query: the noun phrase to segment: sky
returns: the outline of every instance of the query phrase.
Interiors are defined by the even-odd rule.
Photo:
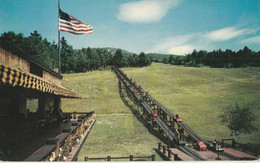
[[[62,10],[86,24],[91,25],[94,29],[92,34],[79,36],[64,32],[60,32],[74,49],[80,49],[84,47],[110,47],[119,48],[139,54],[139,52],[184,55],[192,52],[194,49],[211,51],[220,49],[224,50],[229,49],[236,51],[246,46],[255,51],[260,51],[260,0],[60,0],[60,5]],[[36,30],[45,38],[52,42],[58,42],[58,0],[0,0],[0,33],[11,31],[29,36],[32,31]]]

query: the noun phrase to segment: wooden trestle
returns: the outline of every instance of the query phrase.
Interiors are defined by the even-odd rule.
[[[158,102],[147,92],[139,85],[120,70],[114,67],[112,68],[115,72],[119,80],[119,84],[124,86],[124,88],[127,94],[135,103],[141,107],[141,111],[140,116],[149,128],[156,134],[160,137],[167,143],[169,147],[171,146],[175,147],[192,156],[197,160],[204,160],[199,156],[190,150],[187,146],[182,146],[186,144],[181,141],[184,136],[184,130],[191,136],[194,141],[202,139],[192,130],[188,126],[181,122],[177,122],[174,118],[176,116]],[[155,112],[157,116],[154,116],[154,112]]]

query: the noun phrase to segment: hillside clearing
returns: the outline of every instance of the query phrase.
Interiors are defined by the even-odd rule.
[[[151,93],[151,95],[167,108],[174,113],[178,113],[182,118],[184,122],[197,132],[203,137],[209,140],[215,139],[230,138],[230,132],[227,127],[221,125],[219,116],[223,109],[229,105],[237,103],[243,106],[246,105],[250,106],[258,117],[260,117],[260,68],[238,68],[234,69],[212,68],[196,68],[153,63],[151,66],[142,68],[124,68],[122,69],[127,75],[135,80],[145,89]],[[242,136],[241,141],[245,143],[256,143],[260,144],[260,127],[258,131],[250,135],[246,135]],[[256,126],[260,126],[260,118],[258,118],[256,122]]]
[[[97,115],[97,121],[89,135],[78,157],[78,161],[84,161],[84,156],[93,157],[107,157],[109,154],[111,157],[135,155],[136,156],[148,156],[156,153],[156,160],[161,162],[161,159],[153,149],[157,147],[160,140],[155,137],[151,134],[148,131],[137,119],[132,113],[129,108],[126,107],[121,99],[119,94],[118,83],[116,76],[112,71],[94,71],[92,72],[73,74],[65,74],[62,84],[66,87],[79,93],[89,95],[89,99],[78,100],[68,99],[62,99],[62,107],[64,112],[79,111],[87,111],[85,112],[94,111]]]
[[[135,80],[145,89],[150,92],[153,97],[174,113],[178,113],[182,117],[183,121],[204,138],[209,140],[226,138],[230,138],[230,132],[227,127],[221,125],[219,115],[225,107],[236,102],[241,105],[249,105],[259,118],[260,112],[259,107],[260,103],[260,68],[228,69],[194,68],[153,63],[151,66],[140,68],[124,68],[122,69],[127,75]],[[118,87],[118,82],[114,73],[108,70],[104,71],[96,71],[84,73],[72,74],[65,74],[62,85],[76,92],[88,95],[89,99],[80,100],[62,99],[62,107],[64,111],[94,111],[97,115],[97,122],[92,130],[79,155],[79,160],[83,162],[84,156],[95,157],[117,156],[140,155],[150,155],[154,152],[151,148],[156,148],[159,140],[148,132],[146,128],[133,116],[129,108],[126,107],[120,97]],[[241,140],[244,143],[256,143],[260,144],[260,130],[250,135],[242,135]],[[258,118],[256,122],[256,126],[260,126],[260,119]]]

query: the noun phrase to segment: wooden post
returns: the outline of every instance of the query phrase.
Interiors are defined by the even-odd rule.
[[[178,154],[174,154],[174,160],[178,160],[177,157],[178,159]]]
[[[88,161],[88,157],[86,157],[85,156],[84,161]]]
[[[38,106],[40,115],[43,119],[43,116],[46,120],[46,116],[49,116],[47,115],[50,111],[52,105],[53,107],[54,103],[54,101],[50,96],[44,95],[46,96],[41,96],[38,100]]]
[[[233,137],[232,142],[232,148],[236,148],[236,143]],[[224,143],[223,146],[224,148]]]
[[[58,111],[59,113],[61,109],[61,98],[59,97],[55,97],[54,100],[54,109]]]
[[[20,104],[19,99],[18,97],[14,97],[10,99],[11,103],[10,101],[10,107],[9,105],[10,108],[8,110],[9,113],[13,115],[16,115],[16,117],[19,113],[19,102]]]
[[[160,134],[161,133],[161,129],[159,125],[158,127],[158,133]]]
[[[171,151],[172,150],[168,149],[168,157],[170,160],[171,156]]]
[[[166,146],[163,146],[163,154],[166,154]]]
[[[73,114],[73,119],[76,119],[76,111],[74,111]]]
[[[155,155],[152,155],[152,161],[155,161]]]
[[[27,117],[26,101],[26,98],[22,97],[20,97],[19,100],[19,113],[25,115],[23,116]]]
[[[158,143],[158,150],[161,150],[161,143]]]
[[[216,160],[221,160],[221,157],[220,159],[219,154],[220,150],[219,152],[220,146],[218,143],[216,146],[216,148],[218,151],[218,158],[217,156]]]
[[[107,156],[107,161],[111,161],[111,156]]]
[[[133,161],[133,155],[130,155],[130,161]]]
[[[170,123],[171,127],[174,127],[174,122],[173,118],[170,118]]]
[[[161,116],[160,118],[164,119],[163,118],[164,111],[161,109],[160,108]]]
[[[164,121],[167,121],[167,115],[164,111],[163,117]]]

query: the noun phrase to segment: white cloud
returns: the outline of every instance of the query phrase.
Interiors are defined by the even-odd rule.
[[[195,48],[194,46],[190,45],[182,45],[184,46],[180,46],[174,47],[169,49],[168,52],[169,54],[173,54],[184,55],[192,52]]]
[[[237,29],[234,27],[228,27],[224,28],[210,32],[211,33],[206,34],[206,36],[209,40],[218,41],[224,41],[232,39],[237,37],[248,33],[250,31],[247,29]]]
[[[251,44],[249,43],[258,44],[260,43],[260,35],[258,36],[253,37],[246,39],[243,40],[239,43],[243,43],[241,44],[246,43],[247,43]]]
[[[164,53],[183,55],[190,53],[195,49],[198,50],[212,50],[220,47],[215,47],[216,43],[222,41],[226,41],[230,39],[249,34],[255,32],[255,30],[244,28],[246,29],[237,29],[234,27],[228,27],[226,28],[225,28],[210,32],[198,33],[193,33],[191,34],[174,36],[163,39],[159,41],[160,42],[150,49],[151,52]],[[252,42],[256,43],[260,42],[260,36],[256,36],[242,41],[242,42],[246,43]]]
[[[151,51],[165,53],[165,52],[169,53],[171,48],[182,46],[194,38],[196,36],[193,34],[189,34],[191,35],[182,35],[171,37],[170,37],[160,40],[158,44],[153,47]],[[170,53],[173,54],[175,53]]]
[[[131,2],[120,5],[119,10],[117,17],[119,20],[132,23],[143,23],[156,22],[161,20],[167,13],[169,9],[179,4],[179,0],[141,0],[143,1]]]
[[[152,46],[151,52],[164,53],[179,55],[184,55],[190,53],[195,49],[202,49],[202,47],[208,46],[208,41],[204,40],[201,33],[192,33],[194,34],[181,35],[170,37],[160,40],[158,44],[153,47]],[[200,45],[205,45],[203,46]]]

